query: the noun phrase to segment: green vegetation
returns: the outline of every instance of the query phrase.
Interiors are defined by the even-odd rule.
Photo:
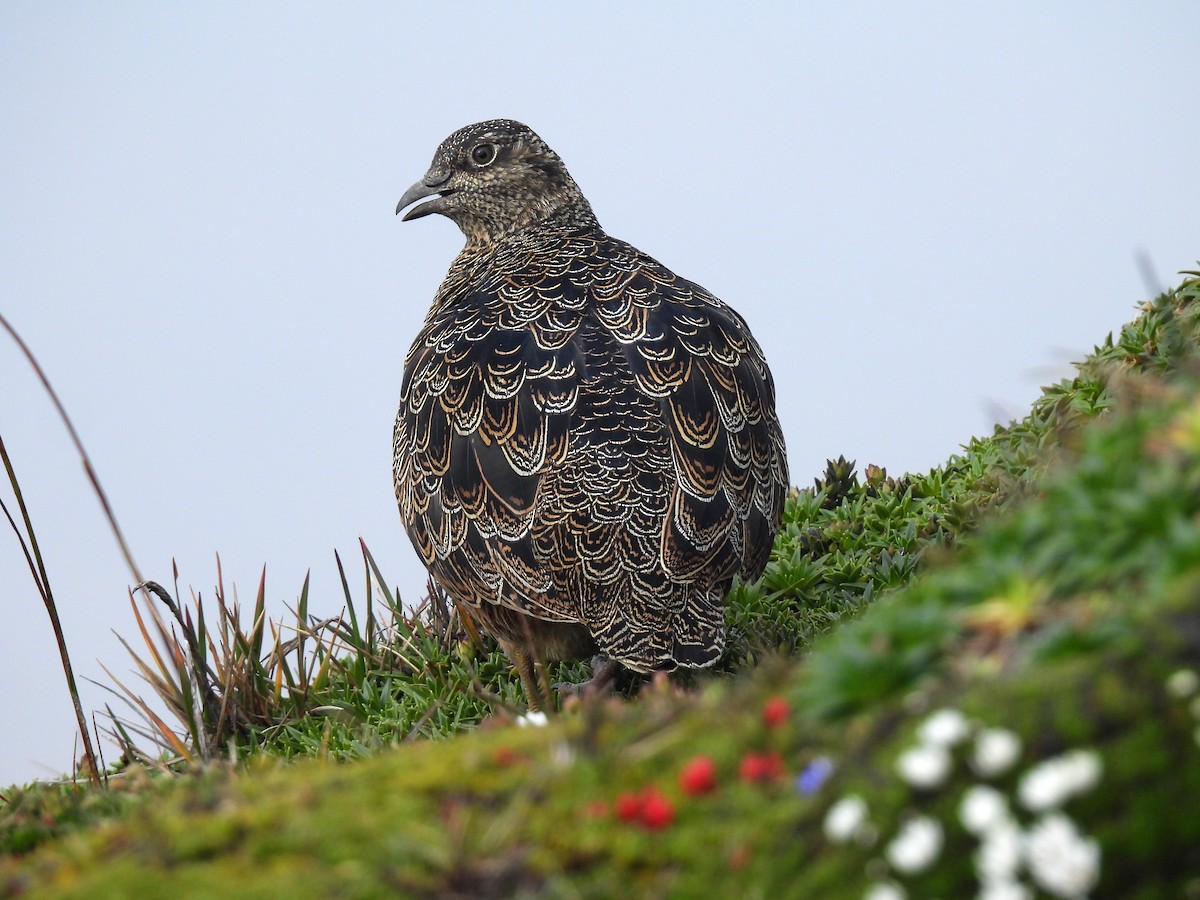
[[[627,698],[572,704],[543,729],[509,723],[521,693],[501,656],[435,597],[415,614],[398,610],[364,547],[365,599],[334,622],[309,622],[304,590],[289,630],[263,623],[263,589],[248,632],[221,600],[211,633],[200,611],[174,610],[176,633],[146,605],[147,674],[184,724],[173,740],[157,727],[118,726],[127,765],[102,788],[64,785],[8,789],[0,802],[0,893],[71,897],[210,895],[233,889],[246,896],[564,896],[961,897],[1020,882],[1035,896],[1200,897],[1200,614],[1200,279],[1199,275],[1145,306],[1137,320],[1095,350],[1073,378],[1045,390],[1027,418],[970,443],[939,470],[899,478],[837,460],[811,489],[794,491],[766,574],[731,594],[729,650],[720,670],[687,685],[661,680],[628,687]],[[134,746],[139,735],[175,755],[174,762]],[[549,680],[578,677],[569,667]]]

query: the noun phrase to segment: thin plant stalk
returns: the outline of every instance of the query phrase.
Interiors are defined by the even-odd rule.
[[[144,580],[120,529],[105,492],[96,475],[90,459],[66,410],[33,353],[6,318],[0,313],[0,323],[18,345],[49,396],[65,426],[75,448],[79,455],[86,474],[96,494],[126,562],[134,577],[135,583],[140,585]]]
[[[32,523],[11,460],[0,435],[0,454],[22,516],[28,541],[27,545],[7,507],[0,504],[21,545],[35,583],[44,603],[51,623],[76,717],[85,757],[85,765],[89,778],[96,784],[100,784],[100,773],[94,748],[91,741],[87,721],[83,711],[65,637]]]

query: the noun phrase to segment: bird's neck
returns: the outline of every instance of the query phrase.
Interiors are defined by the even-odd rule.
[[[458,222],[467,242],[462,253],[480,256],[488,254],[504,245],[539,240],[544,236],[569,233],[591,229],[599,230],[599,224],[587,200],[577,191],[546,196],[529,203],[517,217],[496,221],[486,217],[467,219]]]

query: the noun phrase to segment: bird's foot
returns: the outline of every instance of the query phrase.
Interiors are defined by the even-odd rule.
[[[560,682],[553,685],[554,689],[563,697],[579,696],[584,698],[598,695],[611,690],[622,668],[621,664],[601,654],[595,656],[592,661],[592,678],[587,681],[580,683]]]

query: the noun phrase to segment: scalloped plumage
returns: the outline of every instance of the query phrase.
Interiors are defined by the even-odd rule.
[[[406,358],[394,439],[394,482],[401,516],[414,546],[437,583],[500,641],[531,688],[531,659],[578,659],[597,653],[639,672],[710,665],[721,656],[725,634],[723,600],[735,576],[754,580],[762,573],[780,519],[789,479],[771,372],[744,320],[730,307],[630,245],[605,234],[559,157],[526,125],[497,119],[459,130],[442,144],[427,175],[405,195],[397,212],[419,198],[434,197],[405,218],[438,212],[456,221],[468,241],[455,259]]]

